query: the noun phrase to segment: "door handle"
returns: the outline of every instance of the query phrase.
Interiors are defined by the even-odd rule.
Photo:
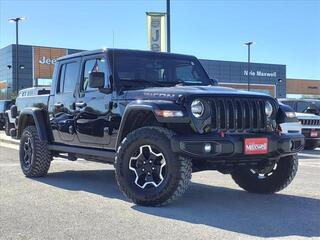
[[[56,107],[63,107],[63,103],[59,102],[58,102],[53,105]]]
[[[87,106],[88,105],[84,102],[77,102],[75,103],[76,107],[82,108]]]

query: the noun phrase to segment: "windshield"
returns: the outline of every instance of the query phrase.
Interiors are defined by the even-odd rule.
[[[176,85],[176,84],[187,85],[210,85],[211,83],[206,73],[199,62],[196,58],[186,56],[168,55],[167,54],[135,52],[129,53],[126,52],[120,53],[115,52],[114,63],[114,75],[119,83],[126,86],[137,85],[137,83],[141,86],[148,84],[159,86]],[[113,60],[111,56],[111,63]]]

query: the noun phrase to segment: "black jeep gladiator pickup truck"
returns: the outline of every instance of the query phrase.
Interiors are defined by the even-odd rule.
[[[279,125],[288,120],[285,113],[274,98],[267,95],[214,86],[214,81],[210,79],[196,57],[186,55],[128,50],[109,49],[78,53],[61,58],[56,62],[51,91],[46,106],[26,108],[21,111],[15,138],[20,139],[20,160],[23,173],[28,177],[40,177],[46,175],[53,157],[63,157],[73,161],[79,158],[110,163],[114,164],[117,184],[122,192],[135,203],[148,206],[164,205],[180,197],[186,191],[193,171],[216,170],[226,174],[230,174],[236,183],[245,190],[256,193],[272,193],[282,190],[291,182],[296,174],[298,165],[297,152],[303,148],[305,138],[300,134],[282,134]]]

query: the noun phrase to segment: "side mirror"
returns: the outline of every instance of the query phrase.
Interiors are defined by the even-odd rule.
[[[91,72],[89,75],[89,87],[92,88],[96,88],[100,89],[104,88],[105,82],[105,76],[104,72]]]
[[[218,86],[219,83],[217,79],[210,79],[212,83],[212,85],[217,86]]]

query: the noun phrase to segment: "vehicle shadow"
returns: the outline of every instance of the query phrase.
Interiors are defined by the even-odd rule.
[[[291,236],[320,237],[320,200],[311,198],[281,194],[267,195],[249,194],[244,191],[196,183],[192,183],[189,189],[182,199],[164,207],[152,208],[135,205],[131,207],[135,210],[147,214],[186,222],[194,224],[201,224],[225,230],[260,237],[278,237]],[[114,170],[87,170],[85,171],[70,171],[49,173],[47,177],[42,179],[34,179],[40,182],[71,191],[85,191],[111,198],[126,200],[119,191],[114,178]]]

